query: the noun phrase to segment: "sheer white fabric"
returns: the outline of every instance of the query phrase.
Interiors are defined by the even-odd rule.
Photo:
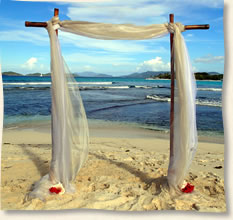
[[[51,168],[50,173],[52,180],[59,181],[67,188],[70,181],[74,180],[77,172],[78,172],[86,158],[88,151],[88,145],[89,135],[85,111],[83,105],[79,92],[78,85],[66,66],[61,54],[59,42],[51,23],[48,21],[48,30],[50,38],[51,48],[51,55],[52,101],[52,131],[53,135],[52,137],[53,151]]]
[[[63,31],[69,32],[80,35],[92,38],[106,40],[139,40],[148,39],[161,36],[167,34],[168,32],[167,28],[168,24],[157,24],[145,26],[137,26],[130,24],[112,24],[100,23],[81,21],[72,21],[68,20],[60,21],[58,16],[52,18],[52,22],[54,27],[58,28]]]
[[[174,38],[173,42],[174,62],[176,76],[175,87],[174,114],[174,127],[173,152],[173,156],[171,156],[168,171],[168,182],[171,187],[176,190],[180,189],[182,185],[196,151],[197,145],[198,140],[197,140],[196,117],[196,108],[195,104],[196,94],[196,83],[188,53],[183,36],[181,34],[178,27],[175,25],[173,26]]]
[[[147,26],[136,26],[127,24],[121,25],[74,21],[60,21],[58,17],[54,17],[48,24],[47,28],[49,32],[51,47],[52,95],[52,138],[53,142],[52,159],[49,175],[45,176],[35,187],[31,195],[36,197],[40,197],[47,194],[49,184],[55,184],[60,181],[67,191],[72,191],[70,184],[76,175],[85,160],[87,155],[88,135],[88,131],[85,113],[77,86],[72,78],[71,74],[65,74],[66,70],[65,64],[61,55],[59,43],[54,30],[58,28],[61,30],[92,38],[114,40],[140,40],[157,37],[173,32],[174,34],[174,59],[176,76],[175,99],[174,139],[174,154],[170,159],[168,171],[168,182],[170,187],[176,189],[180,188],[193,158],[197,145],[197,140],[195,110],[195,96],[196,88],[194,75],[191,71],[191,66],[184,40],[181,34],[185,27],[180,23],[172,24],[158,24]]]
[[[170,160],[168,171],[168,182],[170,187],[177,189],[182,186],[185,176],[191,163],[197,147],[196,115],[195,99],[196,97],[196,86],[194,74],[192,73],[192,69],[184,39],[181,33],[184,29],[183,25],[179,23],[174,24],[170,23],[160,24],[156,24],[148,26],[137,26],[126,24],[121,25],[115,24],[109,24],[73,21],[61,21],[57,18],[53,19],[54,24],[59,24],[61,30],[93,38],[102,39],[135,40],[141,40],[151,38],[160,37],[170,32],[174,33],[173,51],[174,53],[174,61],[176,77],[175,92],[175,96],[174,129],[174,139],[173,141],[174,153]]]
[[[51,55],[51,71],[52,89],[51,87],[52,103],[52,159],[49,174],[43,177],[35,186],[33,190],[29,195],[29,198],[39,197],[39,198],[44,199],[49,193],[49,188],[53,185],[61,183],[65,189],[66,192],[74,192],[75,188],[70,184],[75,178],[78,172],[87,158],[88,152],[89,134],[86,116],[79,90],[77,83],[68,69],[62,57],[59,42],[52,24],[49,20],[47,28],[50,37]]]
[[[69,21],[63,21],[60,23],[61,29],[60,27],[61,30],[84,36],[98,39],[109,40],[139,40],[148,39],[164,35],[167,33],[167,29],[165,24],[161,24],[145,26],[137,26],[129,24],[120,24],[122,25],[114,24],[92,23],[91,22]]]

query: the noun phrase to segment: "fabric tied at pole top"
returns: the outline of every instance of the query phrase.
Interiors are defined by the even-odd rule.
[[[184,32],[185,30],[185,26],[182,24],[178,22],[176,23],[167,23],[165,24],[167,28],[170,33],[175,33],[176,31],[177,28],[180,32]]]
[[[60,21],[58,16],[54,16],[51,20],[51,24],[53,25],[53,29],[56,30],[59,28],[60,28],[60,23],[59,25]]]
[[[164,36],[170,32],[174,34],[173,42],[174,62],[176,75],[175,92],[175,101],[174,136],[173,145],[174,153],[170,159],[167,178],[170,187],[178,191],[181,187],[196,150],[197,144],[196,117],[195,101],[196,93],[196,85],[194,76],[185,43],[181,32],[185,30],[184,25],[177,23],[156,24],[145,26],[139,26],[128,24],[110,24],[79,21],[60,21],[58,16],[54,16],[48,23],[47,28],[50,37],[51,51],[52,98],[52,160],[49,174],[44,177],[36,184],[34,189],[31,194],[32,197],[43,197],[49,194],[49,186],[60,183],[64,186],[66,193],[73,190],[70,184],[75,178],[87,157],[89,136],[85,112],[79,92],[77,84],[70,73],[62,57],[59,42],[55,32],[56,29],[92,38],[107,40],[141,40]]]
[[[185,26],[179,22],[175,23],[156,24],[144,26],[138,26],[130,24],[118,24],[100,23],[81,21],[70,21],[68,20],[60,21],[58,16],[54,16],[51,20],[54,28],[56,29],[60,28],[61,30],[74,33],[80,35],[97,39],[114,40],[114,39],[119,40],[139,40],[148,39],[165,35],[170,32],[170,33],[174,33],[176,28],[181,32],[185,31]]]

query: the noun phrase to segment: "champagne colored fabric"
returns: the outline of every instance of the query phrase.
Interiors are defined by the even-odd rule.
[[[116,24],[111,24],[93,23],[89,22],[69,21],[62,21],[60,25],[61,26],[61,30],[88,37],[93,38],[107,40],[142,40],[160,36],[167,34],[167,29],[165,24],[152,25],[146,26],[136,26],[129,24],[120,25]]]
[[[61,182],[66,190],[71,192],[74,190],[70,184],[74,179],[85,160],[88,152],[88,130],[86,117],[82,102],[77,85],[71,74],[69,73],[61,54],[59,42],[55,32],[56,29],[84,36],[98,39],[115,40],[141,40],[163,36],[170,32],[174,33],[174,42],[173,46],[176,77],[175,90],[175,108],[174,131],[174,154],[170,159],[167,178],[170,187],[177,190],[181,187],[197,147],[196,117],[195,114],[195,103],[196,87],[194,75],[191,71],[191,67],[185,42],[181,34],[185,27],[179,23],[173,24],[169,23],[146,26],[138,26],[127,24],[110,24],[75,21],[60,21],[58,17],[54,17],[48,24],[47,28],[50,37],[51,51],[52,92],[52,160],[49,174],[42,178],[35,186],[34,191],[30,194],[34,197],[44,197],[48,192],[48,185]]]
[[[77,83],[70,72],[62,57],[59,42],[52,24],[49,20],[47,28],[50,37],[51,55],[51,74],[52,86],[51,90],[52,102],[52,126],[51,124],[52,132],[52,159],[49,174],[43,177],[39,182],[35,184],[33,191],[29,194],[29,198],[33,198],[38,197],[43,200],[49,193],[49,188],[53,185],[60,183],[61,182],[66,192],[74,192],[75,188],[71,184],[75,179],[78,172],[87,158],[88,152],[89,134],[87,121],[85,112]]]
[[[152,38],[160,37],[169,33],[174,33],[173,43],[174,61],[176,78],[175,83],[174,130],[174,138],[173,143],[174,153],[170,160],[168,171],[168,180],[169,186],[177,190],[182,186],[186,174],[191,163],[197,147],[196,115],[195,99],[196,97],[196,86],[194,74],[192,73],[192,69],[184,39],[180,32],[186,31],[183,24],[179,23],[174,23],[156,24],[148,26],[138,26],[127,24],[109,24],[75,21],[61,21],[57,18],[53,20],[54,24],[59,24],[61,30],[92,38],[112,40],[142,40]]]
[[[174,24],[174,38],[173,42],[174,62],[175,71],[176,75],[175,86],[174,113],[174,124],[173,155],[170,160],[168,171],[168,176],[167,176],[169,185],[176,190],[180,189],[182,185],[196,151],[197,145],[198,140],[197,140],[196,117],[196,107],[195,103],[196,95],[196,86],[195,77],[192,71],[192,68],[187,49],[184,39],[180,32],[178,27]]]
[[[68,20],[60,21],[58,17],[54,17],[52,20],[53,25],[59,27],[60,30],[92,38],[107,40],[138,40],[149,39],[155,37],[159,37],[164,35],[168,33],[167,26],[169,24],[157,24],[145,26],[137,26],[130,24],[110,24],[100,23],[81,21],[70,21]]]

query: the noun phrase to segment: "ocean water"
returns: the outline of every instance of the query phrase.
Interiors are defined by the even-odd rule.
[[[86,111],[88,119],[95,119],[125,123],[133,123],[144,128],[158,130],[167,132],[169,130],[170,80],[152,80],[128,78],[100,78],[85,77],[76,79],[79,85],[80,91]],[[3,76],[4,96],[4,126],[9,126],[14,123],[41,120],[50,120],[51,108],[51,97],[50,93],[51,81],[51,77],[37,77],[15,76]],[[197,97],[196,101],[197,107],[197,126],[199,134],[210,136],[223,135],[222,108],[221,96],[222,96],[222,81],[197,81]]]

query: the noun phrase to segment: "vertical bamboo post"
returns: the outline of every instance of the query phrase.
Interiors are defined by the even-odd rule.
[[[59,9],[58,8],[54,8],[54,16],[58,16],[59,14]],[[58,37],[58,30],[56,30],[56,34]]]
[[[174,68],[174,60],[173,43],[173,38],[174,34],[172,33],[170,33],[170,56],[171,74],[171,95],[170,112],[170,160],[173,155],[174,151],[173,150],[174,130],[174,81],[175,77]],[[169,17],[169,19],[170,23],[174,23],[174,14],[170,14]]]

